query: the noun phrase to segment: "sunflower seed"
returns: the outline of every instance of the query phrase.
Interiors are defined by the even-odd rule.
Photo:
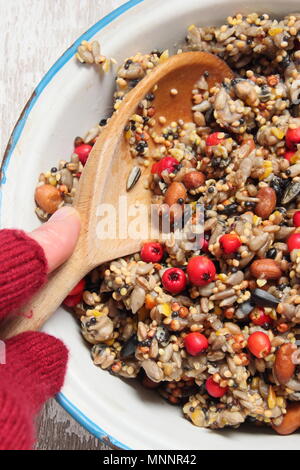
[[[290,202],[299,195],[300,191],[300,182],[291,182],[287,188],[285,192],[281,201],[281,204],[286,204]]]
[[[260,306],[261,307],[270,307],[272,308],[277,307],[280,301],[274,296],[268,292],[264,290],[260,289],[255,289],[252,294],[251,299],[250,301],[256,305]]]
[[[126,189],[129,191],[133,188],[138,181],[141,175],[141,171],[140,167],[136,166],[134,167],[133,167],[128,177]]]
[[[134,334],[125,342],[120,352],[120,356],[123,360],[124,359],[134,356],[135,352],[138,342],[136,334]]]

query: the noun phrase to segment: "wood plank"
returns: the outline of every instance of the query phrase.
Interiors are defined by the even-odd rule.
[[[48,401],[38,419],[38,436],[36,448],[38,450],[109,450],[109,448],[93,436],[80,425],[69,415],[65,411],[54,399]]]

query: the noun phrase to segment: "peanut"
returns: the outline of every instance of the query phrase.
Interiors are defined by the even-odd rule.
[[[263,219],[268,219],[271,214],[274,210],[276,206],[276,195],[275,190],[269,187],[262,187],[258,192],[256,196],[259,200],[255,207],[255,214]]]
[[[62,196],[60,192],[56,187],[49,184],[44,184],[44,185],[37,187],[35,193],[35,199],[38,206],[48,214],[52,214],[56,211],[63,200]]]
[[[252,276],[258,279],[267,279],[265,280],[273,279],[277,279],[281,277],[282,273],[280,268],[278,264],[275,260],[266,258],[264,259],[257,260],[252,263],[250,267],[250,272]]]
[[[287,435],[292,433],[297,430],[300,426],[300,402],[295,402],[297,403],[290,403],[287,408],[287,411],[283,418],[283,420],[281,424],[277,426],[272,426],[275,431],[279,434],[283,435]]]
[[[170,207],[175,204],[180,204],[180,205],[184,204],[185,200],[186,200],[187,192],[183,184],[179,182],[172,182],[167,191],[165,195],[165,197],[164,202]]]
[[[291,379],[294,374],[296,365],[293,363],[291,358],[292,354],[297,348],[294,344],[289,343],[285,343],[277,350],[273,370],[275,377],[279,383],[284,385]]]
[[[204,183],[205,179],[205,175],[201,172],[195,171],[193,171],[188,173],[184,176],[183,181],[184,184],[187,189],[195,189],[202,185]]]

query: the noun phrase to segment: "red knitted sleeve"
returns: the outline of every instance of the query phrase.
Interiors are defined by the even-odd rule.
[[[26,302],[47,280],[47,262],[43,250],[36,241],[32,239],[22,231],[5,229],[0,231],[0,319],[18,308]]]
[[[34,428],[35,416],[45,401],[59,392],[63,384],[68,356],[68,350],[61,341],[47,334],[38,332],[26,332],[10,339],[6,343],[5,365],[0,363],[0,450],[24,450],[32,448],[34,440]]]

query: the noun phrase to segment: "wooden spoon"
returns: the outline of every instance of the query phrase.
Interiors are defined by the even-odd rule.
[[[111,118],[95,144],[82,174],[74,203],[81,216],[82,228],[79,240],[75,251],[71,258],[52,274],[47,284],[31,301],[23,310],[24,316],[17,316],[10,319],[0,329],[0,337],[7,338],[27,330],[38,330],[60,305],[74,287],[89,271],[105,262],[137,252],[140,248],[142,239],[121,238],[118,235],[115,239],[99,240],[99,204],[112,204],[116,211],[116,221],[123,229],[126,222],[124,209],[119,208],[120,196],[126,196],[128,207],[133,204],[150,204],[151,192],[144,188],[143,180],[147,179],[150,169],[143,169],[141,178],[131,191],[126,192],[126,183],[129,173],[136,164],[131,155],[128,143],[125,138],[124,129],[145,95],[153,90],[154,86],[158,85],[153,104],[156,111],[155,117],[164,116],[167,124],[180,118],[187,122],[192,121],[191,101],[193,87],[205,72],[209,87],[221,82],[226,78],[233,78],[233,72],[222,60],[210,54],[201,52],[188,52],[173,56],[157,67],[140,82],[124,99],[119,109]],[[171,89],[176,89],[178,93],[175,97],[170,93]],[[155,145],[150,143],[150,154]]]

